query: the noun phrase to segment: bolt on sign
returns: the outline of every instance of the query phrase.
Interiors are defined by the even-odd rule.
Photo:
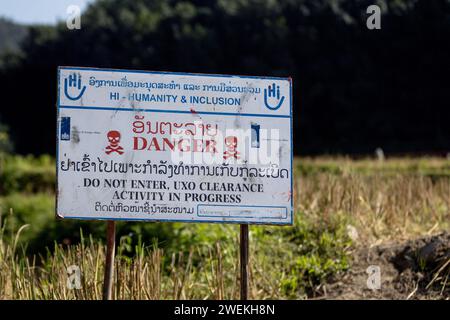
[[[59,67],[58,72],[57,131],[57,216],[61,218],[239,223],[272,224],[293,224],[292,133],[292,84],[290,78],[259,77],[101,69],[70,67]]]

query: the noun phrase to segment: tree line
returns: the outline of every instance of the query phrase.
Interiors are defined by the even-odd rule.
[[[2,55],[0,59],[0,86],[2,94],[0,121],[9,127],[10,136],[17,153],[55,153],[56,99],[56,67],[60,65],[253,75],[292,76],[294,88],[294,150],[296,154],[371,154],[378,147],[389,153],[445,153],[450,150],[449,102],[450,82],[450,0],[399,0],[395,1],[353,0],[282,0],[278,1],[256,0],[198,0],[184,1],[162,0],[98,0],[90,5],[81,17],[81,30],[69,30],[64,22],[48,26],[28,26],[18,49]],[[381,30],[369,30],[365,24],[369,15],[365,9],[375,3],[381,8]]]

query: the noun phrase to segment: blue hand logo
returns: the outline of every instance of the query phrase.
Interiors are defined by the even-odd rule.
[[[81,98],[81,97],[84,93],[86,89],[86,86],[83,86],[83,88],[81,88],[81,75],[79,76],[75,73],[72,74],[68,76],[70,77],[64,79],[64,92],[67,98],[71,100],[77,100]],[[78,96],[72,97],[74,96],[69,95],[68,91],[68,87],[74,88],[78,90],[81,90]],[[77,90],[73,90],[71,91],[75,91]]]
[[[280,100],[280,87],[275,85],[275,83],[271,84],[273,85],[269,85],[267,89],[264,89],[264,102],[267,108],[271,110],[276,110],[280,108],[284,101],[285,97],[283,95]],[[271,102],[272,103],[274,103],[272,106]],[[271,104],[269,101],[270,100]]]

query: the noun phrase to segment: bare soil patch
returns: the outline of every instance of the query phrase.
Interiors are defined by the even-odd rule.
[[[369,248],[361,248],[354,251],[352,267],[343,275],[330,280],[322,289],[324,299],[450,299],[450,233],[446,232],[431,236],[424,237],[399,243],[389,243]],[[377,290],[369,289],[367,283],[369,275],[366,270],[371,265],[380,267],[381,275],[381,287]]]

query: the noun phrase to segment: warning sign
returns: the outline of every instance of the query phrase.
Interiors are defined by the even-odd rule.
[[[62,218],[95,219],[277,224],[292,224],[293,217],[292,152],[292,84],[289,78],[280,78],[178,73],[64,67],[58,69],[57,178],[57,215]]]

